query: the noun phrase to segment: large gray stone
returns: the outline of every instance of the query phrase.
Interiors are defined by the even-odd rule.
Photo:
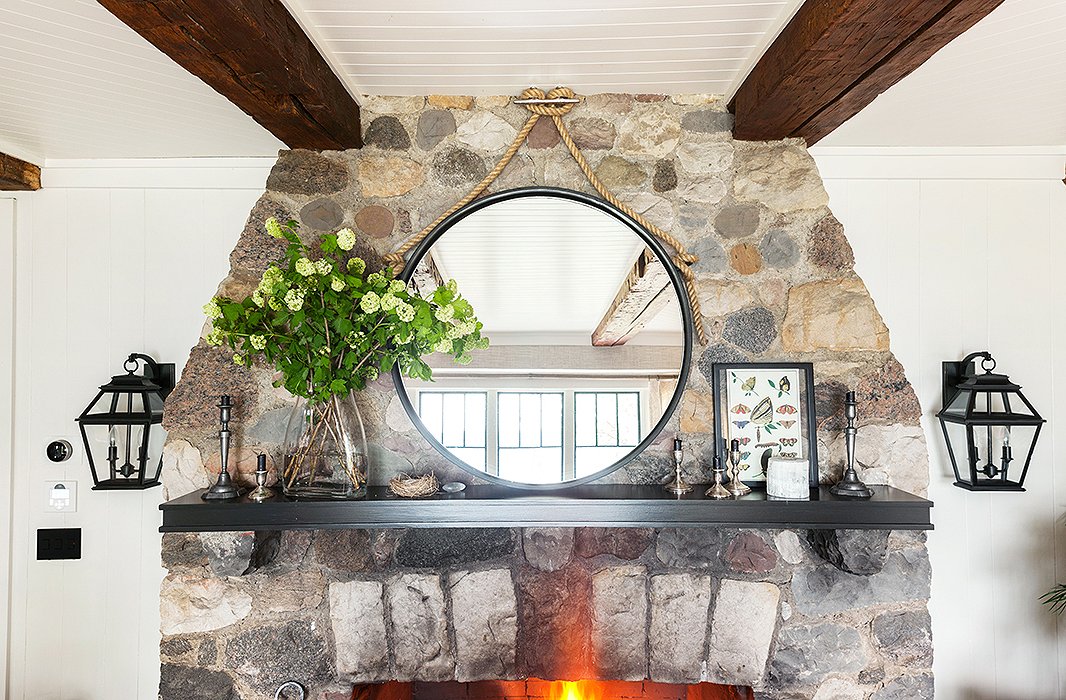
[[[256,539],[255,532],[208,532],[199,535],[211,568],[214,573],[219,576],[241,576],[249,570]]]
[[[367,128],[364,138],[365,145],[390,150],[405,150],[410,148],[410,137],[400,121],[394,116],[389,115],[375,118]]]
[[[292,679],[298,679],[307,686],[314,687],[332,680],[334,676],[329,646],[313,620],[303,619],[265,627],[246,629],[226,643],[226,664],[263,695],[273,692],[279,684]]]
[[[927,609],[920,610],[883,613],[874,619],[872,629],[877,645],[893,659],[896,664],[909,667],[931,667],[932,659],[931,618]]]
[[[929,599],[930,592],[930,567],[927,551],[923,548],[903,550],[890,555],[883,570],[879,573],[869,576],[858,576],[841,572],[830,564],[800,568],[794,572],[791,589],[797,611],[808,616],[823,616],[842,611],[882,604]]]
[[[158,696],[160,700],[243,700],[235,686],[233,678],[225,672],[171,664],[161,664],[161,677]]]
[[[734,239],[746,237],[754,233],[760,223],[760,213],[757,205],[730,205],[722,208],[714,220],[714,225],[720,236],[729,239]]]
[[[366,530],[321,530],[314,533],[313,545],[316,561],[325,568],[343,572],[358,572],[367,571],[373,568],[373,556],[371,550],[371,532]]]
[[[487,174],[488,170],[482,158],[469,150],[461,148],[452,148],[437,155],[434,159],[432,165],[433,171],[437,179],[443,184],[449,187],[457,187],[478,182]]]
[[[453,677],[454,663],[447,626],[446,607],[440,577],[436,575],[410,573],[394,578],[388,583],[387,596],[395,663],[395,680],[446,681]]]
[[[735,532],[718,529],[688,528],[673,528],[661,530],[656,541],[656,557],[667,566],[691,570],[724,572],[728,569],[723,555]]]
[[[318,196],[339,192],[349,184],[349,173],[344,164],[311,150],[296,149],[288,151],[281,151],[277,161],[267,179],[266,186],[267,190],[299,195],[314,195]]]
[[[450,574],[448,582],[456,646],[456,680],[463,681],[508,678],[514,676],[517,633],[517,603],[511,573],[507,568],[475,572],[461,572]]]
[[[784,689],[819,683],[828,673],[857,673],[865,667],[867,659],[858,631],[849,626],[828,623],[809,627],[799,627],[784,629],[779,635],[776,652],[770,666],[769,682],[772,687]]]
[[[575,552],[579,557],[587,558],[608,554],[623,560],[631,561],[637,559],[648,549],[655,537],[655,531],[647,528],[591,528],[581,527],[575,531]]]
[[[714,133],[727,132],[732,129],[733,119],[731,114],[726,111],[708,109],[689,112],[683,116],[681,124],[684,130],[700,133]]]
[[[657,192],[666,192],[674,190],[677,186],[678,180],[676,169],[673,161],[668,159],[662,159],[657,161],[653,177],[653,189]]]
[[[884,530],[809,530],[807,534],[807,542],[821,558],[847,573],[864,576],[868,576],[879,572],[884,568],[888,553],[887,547],[890,531]]]
[[[760,244],[760,251],[764,260],[769,266],[779,269],[785,269],[793,266],[798,262],[800,255],[799,247],[794,239],[783,229],[772,229],[765,234]]]
[[[689,252],[697,255],[699,259],[694,266],[694,270],[700,273],[709,274],[723,272],[728,266],[728,257],[721,243],[710,235],[699,239],[689,248]]]
[[[602,678],[621,680],[641,680],[647,676],[647,578],[645,567],[629,565],[603,569],[592,576],[592,664]]]
[[[870,700],[932,700],[934,696],[934,680],[932,674],[923,674],[912,676],[904,676],[891,681],[872,695]]]
[[[728,317],[722,332],[722,338],[742,349],[754,354],[759,354],[768,349],[778,335],[777,326],[774,316],[769,310],[763,307],[753,307],[735,312]]]
[[[570,561],[573,550],[574,540],[574,528],[527,528],[522,531],[523,551],[527,562],[533,567],[543,571],[555,571],[560,569]]]
[[[711,577],[686,573],[655,575],[651,580],[649,637],[650,653],[649,676],[653,681],[674,683],[690,683],[700,680],[708,625],[708,613],[711,600]]]
[[[165,498],[170,499],[177,498],[210,485],[210,479],[205,469],[200,452],[187,440],[177,439],[166,442],[163,450],[161,479]]]
[[[329,605],[331,625],[335,642],[335,655],[338,674],[353,682],[365,682],[389,679],[389,664],[384,605],[382,600],[383,586],[379,581],[357,581],[331,583],[329,587]]]
[[[429,110],[420,114],[417,124],[416,133],[416,143],[422,150],[430,150],[448,136],[454,133],[456,129],[455,116],[448,110]]]
[[[300,221],[307,227],[317,231],[332,231],[340,227],[344,219],[344,210],[332,199],[325,196],[314,200],[303,206],[300,211]]]
[[[397,547],[395,556],[397,564],[417,568],[445,568],[473,562],[486,561],[512,555],[515,549],[515,536],[513,530],[501,528],[449,528],[445,529],[412,529],[405,532]]]
[[[716,683],[753,686],[759,684],[764,673],[777,622],[780,591],[773,583],[749,582],[726,579],[721,582],[714,609],[707,663],[709,680]]]

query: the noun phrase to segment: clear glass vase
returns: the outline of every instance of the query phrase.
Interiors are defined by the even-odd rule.
[[[319,403],[311,403],[304,399],[299,399],[288,420],[284,446],[284,469],[278,479],[286,496],[309,499],[360,499],[366,496],[368,453],[363,422],[354,397],[350,394]]]

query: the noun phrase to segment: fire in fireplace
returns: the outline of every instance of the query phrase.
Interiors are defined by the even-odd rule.
[[[393,682],[355,686],[351,700],[754,700],[754,694],[750,688],[709,683],[685,684],[674,684],[645,681],[557,680],[551,681],[532,678],[525,680],[491,680],[471,682]]]

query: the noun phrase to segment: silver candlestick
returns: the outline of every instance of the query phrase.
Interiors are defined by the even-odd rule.
[[[249,495],[250,499],[257,502],[261,502],[273,497],[275,493],[266,486],[268,476],[265,453],[257,455],[257,466],[255,474],[255,478],[257,486]]]
[[[219,433],[221,466],[217,482],[200,497],[204,500],[228,500],[237,498],[241,495],[239,490],[232,480],[228,468],[230,441],[229,423],[231,415],[232,404],[230,395],[222,395],[218,406],[220,410],[220,429]]]
[[[713,463],[712,472],[714,476],[714,484],[704,493],[707,497],[718,500],[731,497],[730,492],[723,486],[722,481],[723,476],[726,470],[722,465],[720,457],[715,454]]]
[[[857,431],[856,424],[857,412],[855,391],[847,391],[845,399],[845,416],[847,420],[845,431],[846,461],[846,468],[842,479],[829,490],[833,495],[854,498],[870,498],[873,494],[870,488],[860,480],[855,469],[855,444]]]
[[[728,455],[731,467],[729,484],[725,487],[729,494],[735,497],[743,496],[751,492],[751,488],[744,484],[740,477],[740,466],[741,456],[740,443],[738,439],[732,439],[730,443],[730,447]]]
[[[675,478],[670,482],[664,485],[664,488],[672,493],[679,495],[691,492],[694,488],[686,482],[682,475],[681,467],[683,459],[683,442],[679,439],[675,438],[673,455],[675,464]]]

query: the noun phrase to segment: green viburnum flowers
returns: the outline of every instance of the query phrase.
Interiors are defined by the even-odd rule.
[[[446,353],[462,365],[471,361],[470,351],[490,346],[469,302],[461,297],[454,279],[439,287],[425,300],[386,269],[366,275],[366,261],[349,255],[357,239],[351,228],[322,236],[315,251],[300,240],[295,220],[282,224],[272,217],[265,222],[267,234],[289,242],[283,262],[265,270],[256,290],[245,299],[213,298],[203,308],[213,326],[204,338],[209,345],[227,345],[235,351],[234,364],[244,366],[261,359],[282,373],[277,385],[316,404],[361,388],[397,365],[405,376],[431,381],[433,371],[421,358],[432,352]]]

